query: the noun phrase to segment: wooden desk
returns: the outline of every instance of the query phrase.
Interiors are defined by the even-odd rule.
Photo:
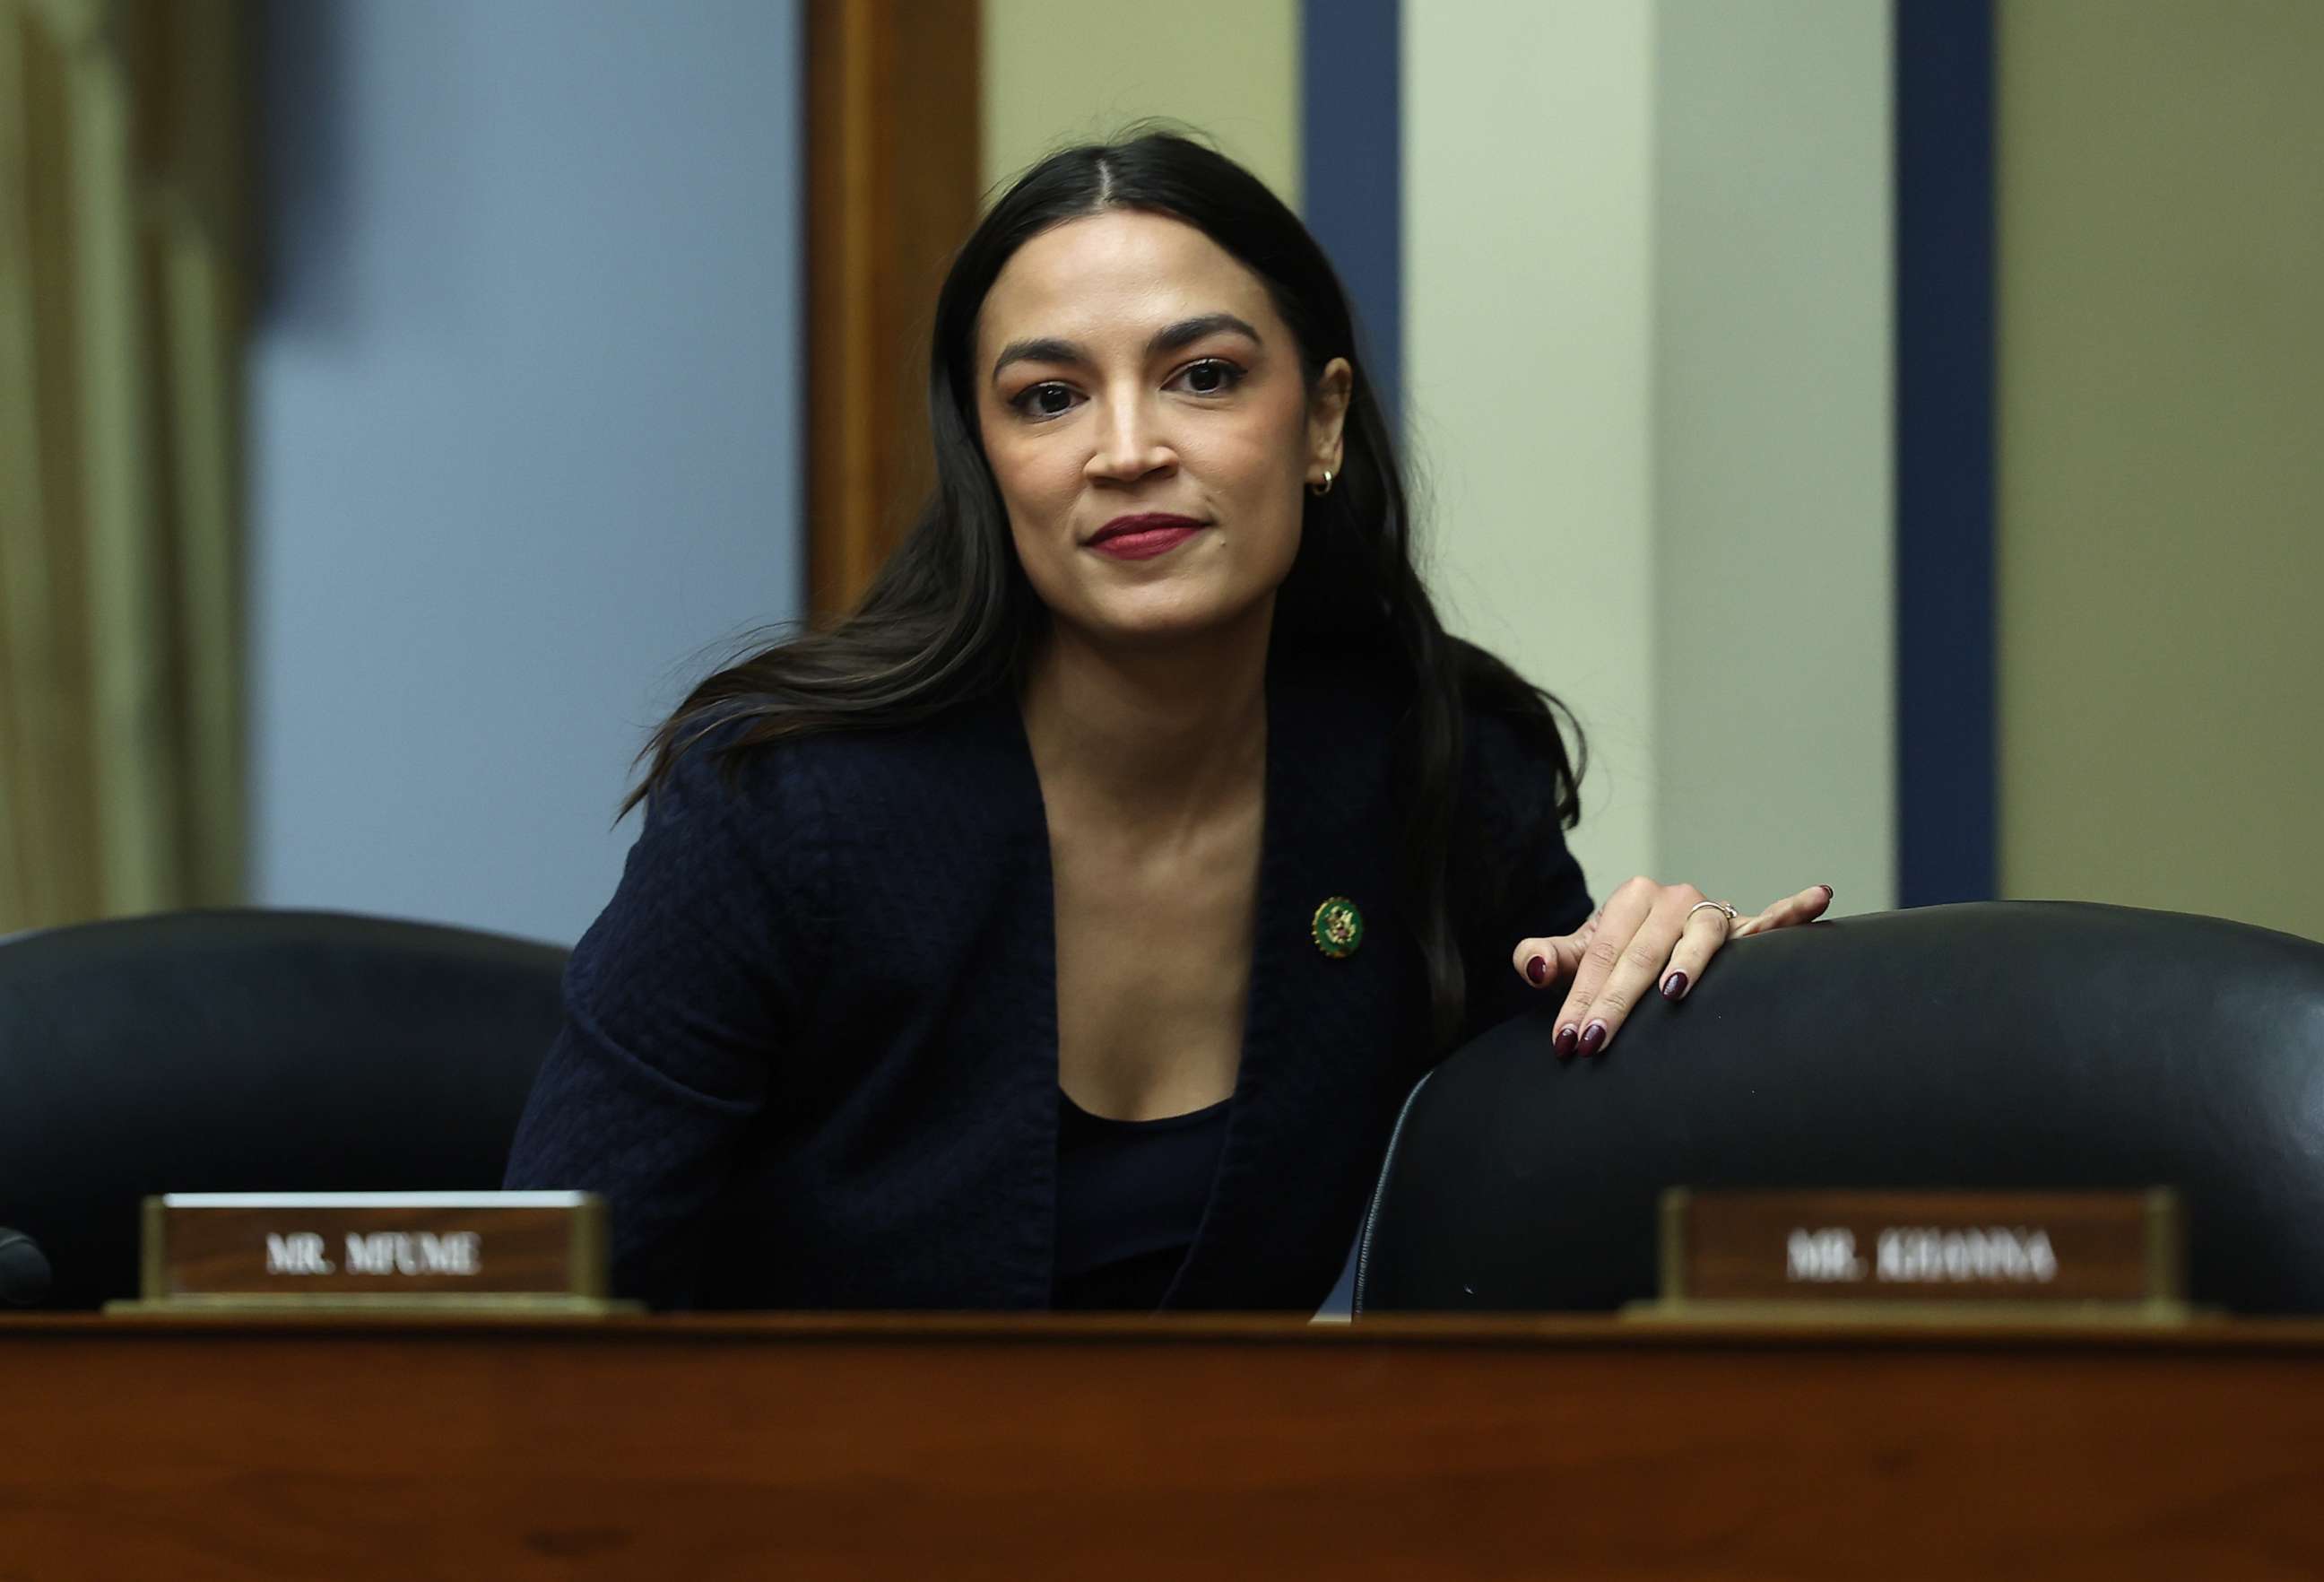
[[[546,1322],[24,1318],[0,1320],[0,1578],[473,1578],[614,1577],[2312,1577],[2324,1574],[2324,1324],[2210,1324],[2177,1331],[1829,1332],[1643,1328],[1611,1320],[1369,1320],[1351,1328],[1264,1319],[927,1318],[779,1316]]]

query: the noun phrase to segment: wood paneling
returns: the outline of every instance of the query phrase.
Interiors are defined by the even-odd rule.
[[[927,346],[936,289],[951,255],[976,221],[980,176],[980,6],[977,0],[808,0],[807,63],[808,117],[808,607],[819,617],[852,607],[901,534],[934,478],[926,412]]]
[[[1032,1577],[1637,1578],[2303,1577],[2324,1574],[2313,1476],[2324,1455],[2324,1325],[2203,1323],[2173,1329],[2030,1328],[1998,1331],[1648,1327],[1608,1319],[1370,1319],[1342,1327],[1271,1318],[930,1318],[816,1315],[564,1322],[0,1318],[0,1577],[133,1576],[207,1578]]]

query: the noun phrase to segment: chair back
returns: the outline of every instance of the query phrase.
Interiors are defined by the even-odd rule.
[[[2324,944],[2218,919],[2075,902],[1986,902],[1848,918],[1733,941],[1677,1005],[1651,992],[1603,1057],[1560,1061],[1551,1048],[1555,1004],[1498,1028],[1451,1056],[1415,1088],[1397,1128],[1359,1244],[1355,1310],[1600,1310],[1655,1295],[1657,1203],[1664,1188],[2177,1189],[2188,1215],[2190,1298],[2250,1314],[2324,1310]]]
[[[559,1027],[562,948],[430,923],[318,912],[229,910],[171,913],[39,931],[0,942],[0,1224],[34,1236],[54,1267],[50,1305],[83,1308],[136,1294],[141,1198],[163,1191],[467,1189],[496,1188],[533,1074]]]

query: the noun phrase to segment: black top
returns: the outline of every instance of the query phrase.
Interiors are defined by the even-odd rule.
[[[1098,1116],[1084,1109],[1060,1088],[1056,1284],[1052,1305],[1059,1309],[1154,1309],[1158,1304],[1196,1236],[1226,1134],[1232,1096],[1182,1115],[1136,1121]]]
[[[810,1309],[1046,1309],[1056,1295],[1060,1164],[1054,888],[1045,808],[1014,696],[998,691],[908,727],[824,733],[720,763],[730,726],[687,750],[652,797],[615,897],[575,948],[565,978],[566,1019],[521,1118],[505,1177],[508,1186],[596,1190],[611,1203],[614,1291],[659,1305]],[[1404,824],[1394,771],[1400,699],[1351,645],[1269,661],[1264,825],[1243,1044],[1210,1199],[1162,1307],[1314,1310],[1337,1279],[1404,1096],[1434,1061],[1425,967],[1397,899]],[[1592,905],[1555,818],[1550,765],[1498,719],[1472,715],[1453,817],[1458,901],[1454,913],[1472,1032],[1537,1004],[1509,962],[1516,939],[1578,929]],[[1339,896],[1362,912],[1360,947],[1335,959],[1311,935],[1319,903]]]

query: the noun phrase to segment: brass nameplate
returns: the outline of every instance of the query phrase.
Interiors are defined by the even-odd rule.
[[[1978,1309],[2006,1316],[2181,1317],[2185,1300],[2181,1220],[2175,1196],[2166,1189],[2109,1191],[1673,1190],[1665,1193],[1661,1230],[1661,1313],[1666,1316],[1729,1316],[1762,1309],[1801,1315],[1809,1308],[1895,1317],[1908,1309]]]
[[[323,1308],[601,1311],[629,1305],[607,1301],[606,1205],[595,1194],[534,1191],[258,1194],[172,1194],[145,1198],[140,1302],[117,1306],[145,1309]]]

